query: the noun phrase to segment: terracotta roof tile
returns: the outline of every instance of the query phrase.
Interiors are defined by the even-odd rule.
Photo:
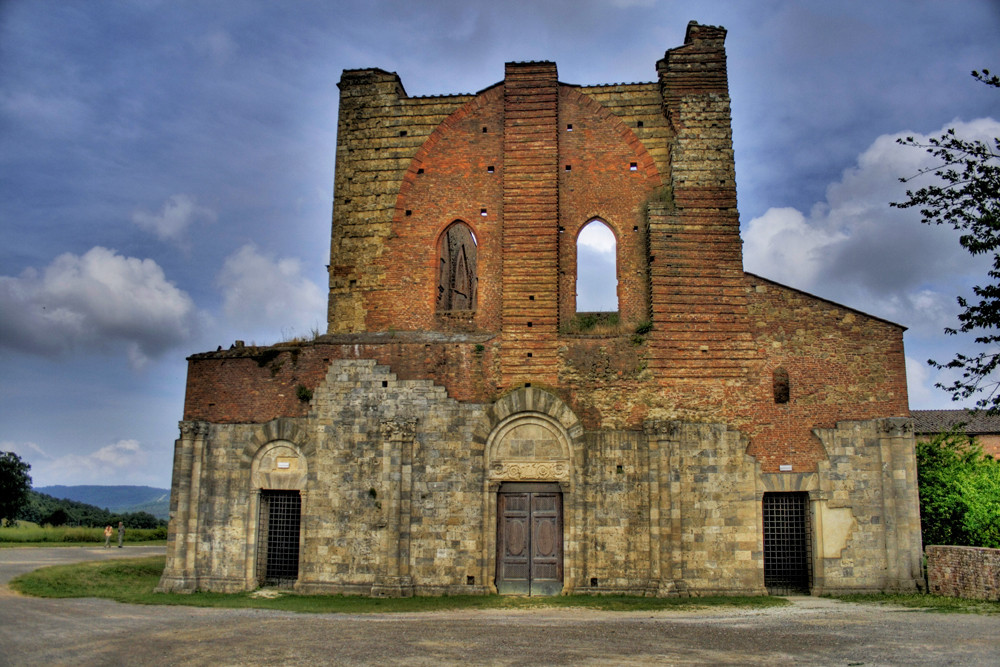
[[[982,411],[959,410],[910,410],[914,420],[914,433],[921,434],[938,433],[948,431],[953,425],[962,424],[962,432],[971,435],[993,433],[1000,433],[1000,414],[992,414]]]

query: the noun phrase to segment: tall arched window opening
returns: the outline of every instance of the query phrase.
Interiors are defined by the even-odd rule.
[[[576,312],[580,313],[585,312],[617,312],[619,308],[617,284],[617,251],[615,235],[609,227],[598,218],[588,222],[581,230],[577,238]]]
[[[465,224],[456,220],[441,237],[438,250],[438,259],[437,311],[467,311],[476,309],[478,280],[477,273],[477,241],[471,229]]]

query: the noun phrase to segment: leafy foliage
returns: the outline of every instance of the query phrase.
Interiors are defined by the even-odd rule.
[[[992,255],[992,267],[987,273],[989,282],[972,288],[977,301],[973,302],[958,296],[960,328],[945,328],[947,334],[979,332],[974,342],[987,348],[972,356],[959,353],[947,364],[929,360],[929,364],[940,369],[953,369],[961,372],[961,377],[949,385],[936,384],[950,393],[955,401],[986,392],[976,403],[977,407],[1000,412],[1000,383],[993,375],[1000,365],[1000,353],[996,350],[1000,341],[1000,213],[1000,138],[994,138],[992,143],[959,138],[952,128],[944,134],[924,144],[911,137],[897,140],[900,144],[924,149],[938,161],[937,166],[922,169],[915,176],[899,179],[904,183],[930,173],[939,178],[938,182],[906,193],[907,201],[890,203],[896,208],[919,208],[924,224],[948,225],[962,232],[959,243],[973,255]],[[972,71],[973,77],[989,86],[1000,88],[1000,78],[984,69],[981,73]]]
[[[30,464],[26,463],[15,452],[1,452],[0,457],[0,525],[5,519],[8,524],[16,521],[21,510],[25,504],[31,487]]]
[[[985,453],[975,441],[956,430],[919,442],[916,447],[922,535],[924,545],[958,545],[1000,548],[1000,462]]]

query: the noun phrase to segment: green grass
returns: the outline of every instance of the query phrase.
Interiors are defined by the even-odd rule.
[[[323,595],[301,595],[281,590],[275,598],[255,597],[254,593],[224,594],[213,593],[169,594],[152,592],[164,568],[164,556],[149,557],[46,567],[16,578],[10,584],[11,588],[24,594],[42,597],[94,597],[139,604],[158,604],[226,608],[255,608],[314,613],[339,613],[410,612],[467,609],[585,608],[609,611],[649,611],[674,609],[683,610],[712,606],[747,607],[767,607],[788,604],[783,598],[756,597],[655,598],[611,595],[605,596],[564,596],[540,598],[470,595],[394,599]]]
[[[605,335],[618,335],[622,333],[622,325],[617,310],[607,312],[578,312],[564,327],[563,333],[576,334]]]
[[[894,605],[927,611],[986,614],[1000,614],[1000,602],[994,602],[956,598],[927,594],[901,594],[880,593],[876,594],[855,594],[832,596],[831,598],[847,602]]]
[[[0,527],[0,547],[47,546],[90,546],[104,543],[103,527],[42,526],[29,522],[22,521],[16,526],[8,526]],[[128,544],[140,542],[146,544],[166,542],[166,527],[151,529],[126,529],[125,540]],[[112,543],[117,545],[117,531],[112,537]]]

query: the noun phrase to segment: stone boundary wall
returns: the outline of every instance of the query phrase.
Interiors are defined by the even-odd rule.
[[[1000,549],[957,546],[926,546],[929,593],[951,597],[996,601],[1000,601]]]

